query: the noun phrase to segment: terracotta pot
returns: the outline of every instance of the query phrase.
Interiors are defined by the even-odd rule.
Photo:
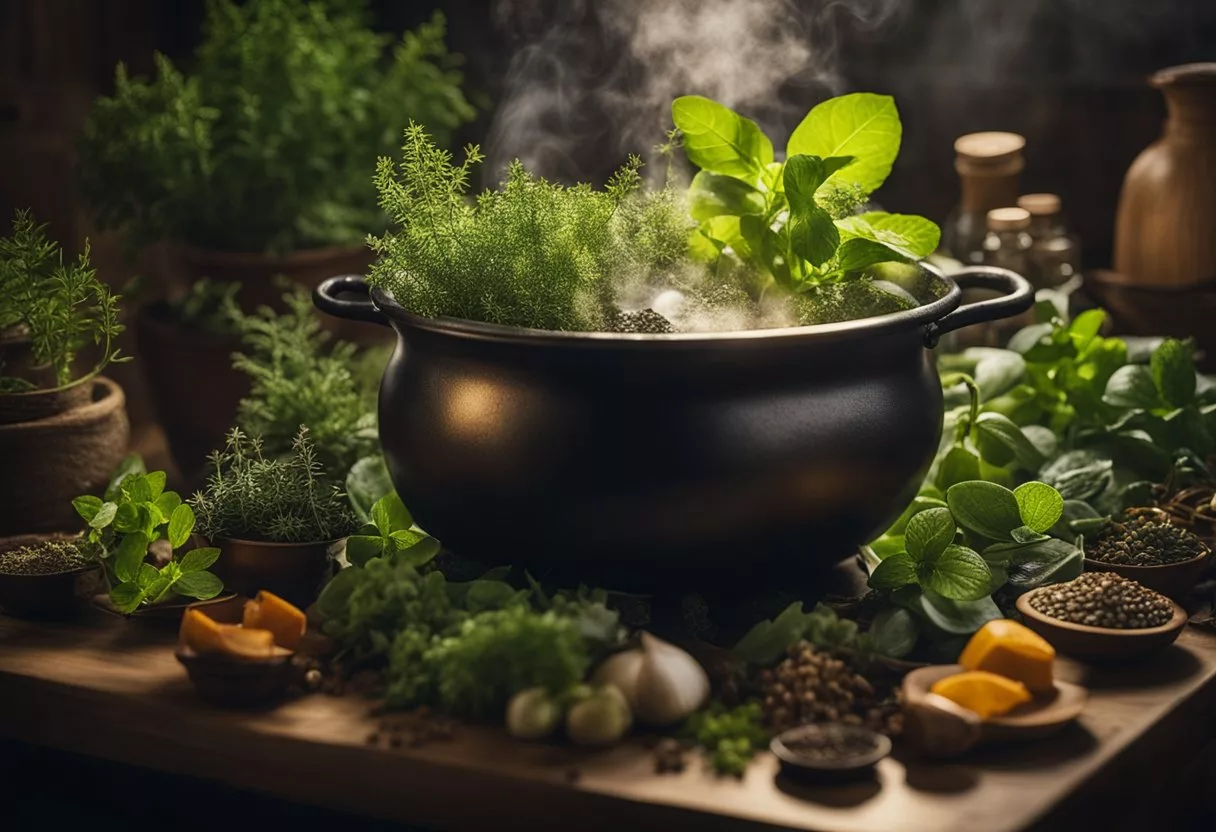
[[[203,468],[209,453],[222,446],[226,432],[233,424],[240,400],[249,390],[249,377],[232,369],[232,354],[241,347],[240,338],[188,330],[172,321],[167,302],[160,301],[141,308],[135,322],[137,346],[158,421],[165,433],[174,461],[187,482],[194,483]]]
[[[1121,193],[1116,222],[1114,269],[1136,283],[1157,287],[1187,287],[1216,280],[1216,186],[1216,63],[1188,64],[1163,70],[1152,76],[1152,84],[1164,93],[1168,111],[1162,137],[1141,153],[1128,170]]]
[[[343,540],[296,543],[281,543],[224,538],[218,538],[212,543],[222,551],[213,570],[224,582],[225,591],[253,597],[264,588],[303,609],[318,597],[323,582],[332,574],[332,559],[341,549]]]
[[[1122,334],[1145,336],[1169,336],[1179,338],[1194,338],[1200,352],[1198,367],[1205,372],[1216,371],[1216,330],[1210,324],[1216,317],[1216,283],[1196,286],[1156,286],[1144,285],[1127,275],[1105,270],[1091,270],[1084,273],[1084,293],[1110,314],[1115,331]]]
[[[0,425],[15,424],[48,418],[82,406],[88,402],[93,392],[93,388],[90,380],[82,380],[64,387],[52,389],[42,389],[19,393],[0,394]]]
[[[91,397],[86,403],[55,415],[23,422],[0,425],[0,535],[66,530],[80,527],[81,522],[71,504],[73,498],[86,493],[100,493],[128,449],[129,428],[123,391],[116,383],[104,377],[96,377],[83,385]]]
[[[70,617],[82,607],[85,599],[104,585],[100,564],[91,564],[77,569],[57,573],[30,575],[0,574],[0,612],[18,617],[50,620]],[[72,535],[53,534],[49,535],[22,535],[0,539],[0,552],[40,543],[47,540],[69,539]]]

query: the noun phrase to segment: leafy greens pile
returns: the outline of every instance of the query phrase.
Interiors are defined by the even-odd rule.
[[[396,42],[368,27],[365,2],[292,0],[210,0],[192,76],[184,76],[166,57],[156,56],[157,76],[148,80],[131,78],[122,64],[117,67],[115,94],[97,99],[80,145],[80,187],[102,227],[125,227],[136,245],[164,238],[220,250],[289,252],[310,247],[355,243],[370,229],[384,226],[367,173],[368,160],[391,149],[409,119],[424,123],[443,142],[475,113],[461,92],[457,58],[444,47],[444,21],[440,14]]]

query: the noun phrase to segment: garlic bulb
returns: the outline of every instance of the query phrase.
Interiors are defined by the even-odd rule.
[[[701,707],[709,696],[709,679],[700,664],[684,650],[644,632],[641,636],[641,647],[615,654],[598,668],[593,678],[596,684],[614,684],[624,695],[634,715],[640,722],[655,726],[670,725],[686,717]]]

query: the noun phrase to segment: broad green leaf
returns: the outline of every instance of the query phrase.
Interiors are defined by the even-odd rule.
[[[932,559],[938,556],[953,542],[956,532],[956,525],[949,508],[931,508],[914,515],[908,522],[905,534],[905,543],[908,553],[916,560]]]
[[[837,260],[837,268],[844,273],[860,271],[877,264],[903,258],[887,246],[881,243],[858,237],[854,237],[843,240],[836,252]]]
[[[740,259],[747,261],[753,257],[753,251],[751,245],[743,234],[741,228],[741,221],[752,215],[737,216],[729,215],[721,215],[702,222],[699,227],[700,234],[712,241],[719,252],[727,248],[734,252]]]
[[[181,576],[181,572],[171,572],[166,569],[157,574],[156,578],[145,590],[144,603],[155,604],[163,600],[170,592],[176,582]]]
[[[946,492],[947,503],[957,522],[966,529],[985,537],[1000,541],[1008,539],[1012,530],[1022,524],[1018,503],[1012,491],[994,483],[979,481],[971,481],[954,485]]]
[[[1173,407],[1180,408],[1195,403],[1196,379],[1191,343],[1174,339],[1166,339],[1153,352],[1150,359],[1151,374],[1156,386],[1165,402]]]
[[[382,455],[377,454],[357,461],[352,467],[346,478],[346,490],[353,509],[361,522],[369,522],[372,507],[377,501],[394,490],[386,464]]]
[[[938,465],[936,480],[937,487],[945,491],[959,483],[978,479],[980,475],[980,461],[978,456],[967,448],[955,446],[947,452]]]
[[[990,596],[967,602],[955,601],[917,587],[908,587],[892,595],[892,600],[911,611],[920,618],[942,632],[954,635],[969,635],[975,632],[988,621],[1005,617]]]
[[[175,491],[162,492],[155,500],[154,504],[159,511],[162,517],[171,517],[178,506],[182,505],[182,501],[180,497]]]
[[[142,531],[135,531],[124,535],[115,552],[114,559],[115,576],[122,582],[130,582],[136,580],[141,565],[146,557],[149,543],[148,537]]]
[[[831,181],[858,184],[868,193],[874,191],[885,181],[898,154],[903,131],[893,97],[868,93],[855,93],[827,100],[813,108],[793,132],[787,145],[787,158],[800,154],[816,155],[822,158],[846,156],[855,157],[852,163],[832,174]]]
[[[868,212],[861,215],[846,217],[835,222],[844,237],[857,237],[884,245],[902,258],[913,260],[921,259],[934,251],[940,239],[940,228],[927,218],[914,215],[892,214],[881,212]]]
[[[379,499],[372,509],[372,520],[383,536],[387,536],[391,533],[398,530],[409,529],[413,523],[412,516],[395,491]]]
[[[380,557],[384,552],[386,537],[366,535],[355,535],[349,537],[346,542],[346,556],[348,561],[355,566],[363,566],[373,558]]]
[[[204,572],[190,572],[182,574],[172,585],[173,591],[180,595],[201,600],[205,600],[218,596],[223,589],[223,583],[215,574]]]
[[[1057,523],[1063,514],[1064,501],[1058,491],[1042,482],[1028,482],[1014,489],[1014,496],[1017,501],[1023,523],[1035,531],[1044,534]]]
[[[1044,459],[1037,449],[1014,422],[1004,415],[992,412],[983,412],[978,418],[976,424],[976,444],[984,461],[999,467],[1007,466],[1014,461],[1021,470],[1035,471],[1044,463]]]
[[[909,654],[915,646],[918,636],[918,629],[915,618],[907,609],[900,607],[891,607],[879,611],[875,616],[868,633],[871,645],[875,652],[891,658],[901,658]]]
[[[348,567],[339,572],[324,587],[316,603],[317,610],[323,619],[332,619],[344,615],[351,595],[362,582],[362,570]]]
[[[152,541],[161,536],[158,532],[159,527],[165,524],[168,518],[162,513],[155,502],[140,503],[139,510],[142,528]]]
[[[945,501],[926,494],[922,491],[905,509],[893,524],[884,532],[884,536],[903,535],[910,520],[913,516],[930,508],[946,507]]]
[[[419,567],[433,560],[440,552],[441,546],[438,540],[432,537],[423,535],[420,539],[408,546],[396,548],[392,556],[394,561],[405,563],[415,567]]]
[[[757,182],[766,165],[774,161],[772,143],[754,122],[707,98],[693,95],[679,97],[672,102],[672,119],[683,135],[683,146],[688,159],[700,169],[743,179],[751,183]]]
[[[1128,365],[1117,369],[1107,382],[1102,399],[1105,403],[1113,407],[1128,409],[1142,409],[1149,410],[1161,407],[1163,403],[1151,370],[1147,367],[1140,365]]]
[[[104,505],[103,501],[99,497],[92,495],[84,495],[73,499],[72,504],[79,515],[91,525],[94,518]]]
[[[121,489],[127,496],[130,501],[137,504],[149,502],[153,499],[152,486],[147,474],[131,475],[122,482]]]
[[[695,220],[701,221],[722,215],[763,215],[767,208],[764,195],[749,183],[739,179],[702,170],[695,175],[688,191],[688,211]]]
[[[141,589],[147,590],[160,576],[160,571],[150,563],[144,562],[139,567],[135,581]]]
[[[1007,344],[1007,349],[1017,352],[1025,356],[1033,350],[1049,341],[1054,329],[1052,323],[1040,323],[1024,327],[1013,335]]]
[[[989,595],[991,575],[988,565],[980,555],[967,547],[951,544],[935,559],[923,561],[917,568],[918,582],[924,588],[953,601],[976,601]]]
[[[120,488],[128,477],[141,475],[147,472],[142,457],[137,453],[132,453],[123,458],[111,477],[104,496],[107,501],[117,501]]]
[[[905,551],[905,541],[902,534],[896,535],[884,535],[871,542],[869,546],[875,557],[880,560]]]
[[[972,375],[980,392],[980,402],[987,402],[1011,390],[1024,378],[1026,370],[1026,362],[1020,354],[1010,350],[991,349],[983,351]]]
[[[911,584],[917,583],[917,565],[912,556],[906,553],[899,553],[883,559],[874,570],[869,579],[869,585],[875,589],[894,589]]]
[[[1052,537],[1011,546],[1008,551],[1008,585],[1023,591],[1047,584],[1067,581],[1078,577],[1083,569],[1083,554],[1080,548],[1072,543]]]
[[[183,573],[197,572],[206,570],[218,559],[220,552],[219,548],[209,547],[200,547],[186,553],[180,560],[180,568]]]
[[[814,613],[803,613],[803,602],[793,602],[774,619],[761,621],[752,627],[731,650],[741,660],[757,665],[763,666],[771,664],[781,657],[791,645],[802,639]]]
[[[1047,536],[1026,525],[1013,529],[1011,535],[1013,541],[1020,544],[1035,541],[1042,539]]]
[[[113,528],[120,533],[129,533],[143,530],[144,524],[138,507],[130,502],[124,502],[118,505],[117,511],[113,519]]]
[[[817,208],[814,198],[815,191],[823,184],[829,174],[823,159],[817,156],[800,154],[788,158],[785,164],[783,175],[784,190],[789,204],[791,214],[803,215]]]
[[[129,614],[137,609],[145,597],[145,591],[133,580],[119,584],[111,589],[109,595],[111,602],[117,610],[125,614]]]
[[[101,529],[107,526],[115,520],[119,508],[114,502],[104,502],[98,506],[92,517],[88,519],[88,525],[92,528],[97,529]]]
[[[186,543],[192,533],[195,523],[195,516],[193,510],[188,504],[182,503],[175,508],[169,519],[168,532],[168,540],[173,549],[177,549]]]
[[[827,262],[834,255],[839,244],[839,235],[835,224],[827,213],[817,207],[813,207],[804,213],[792,214],[789,221],[789,236],[791,249],[795,254],[817,267]]]
[[[148,472],[145,476],[145,481],[148,486],[150,495],[149,499],[154,500],[159,497],[163,493],[166,481],[166,473],[163,471]]]

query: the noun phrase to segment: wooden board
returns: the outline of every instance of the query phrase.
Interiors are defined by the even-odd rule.
[[[743,780],[713,777],[696,763],[681,775],[654,775],[650,754],[637,743],[594,754],[564,747],[516,743],[494,728],[461,728],[453,741],[409,750],[367,746],[366,738],[376,725],[364,700],[313,695],[261,714],[225,712],[199,702],[171,651],[173,634],[98,614],[75,624],[39,624],[0,617],[0,736],[177,773],[212,779],[283,798],[446,829],[647,829],[652,828],[829,830],[843,832],[1018,830],[1044,825],[1092,822],[1102,807],[1116,806],[1123,821],[1135,813],[1126,801],[1111,803],[1133,785],[1141,796],[1176,775],[1178,762],[1216,733],[1216,637],[1188,629],[1174,648],[1146,663],[1127,668],[1089,669],[1064,660],[1059,663],[1060,678],[1089,685],[1092,697],[1079,723],[1062,734],[1029,746],[983,749],[960,763],[882,761],[875,783],[845,787],[801,787],[773,779],[778,765],[768,753],[757,758]]]

